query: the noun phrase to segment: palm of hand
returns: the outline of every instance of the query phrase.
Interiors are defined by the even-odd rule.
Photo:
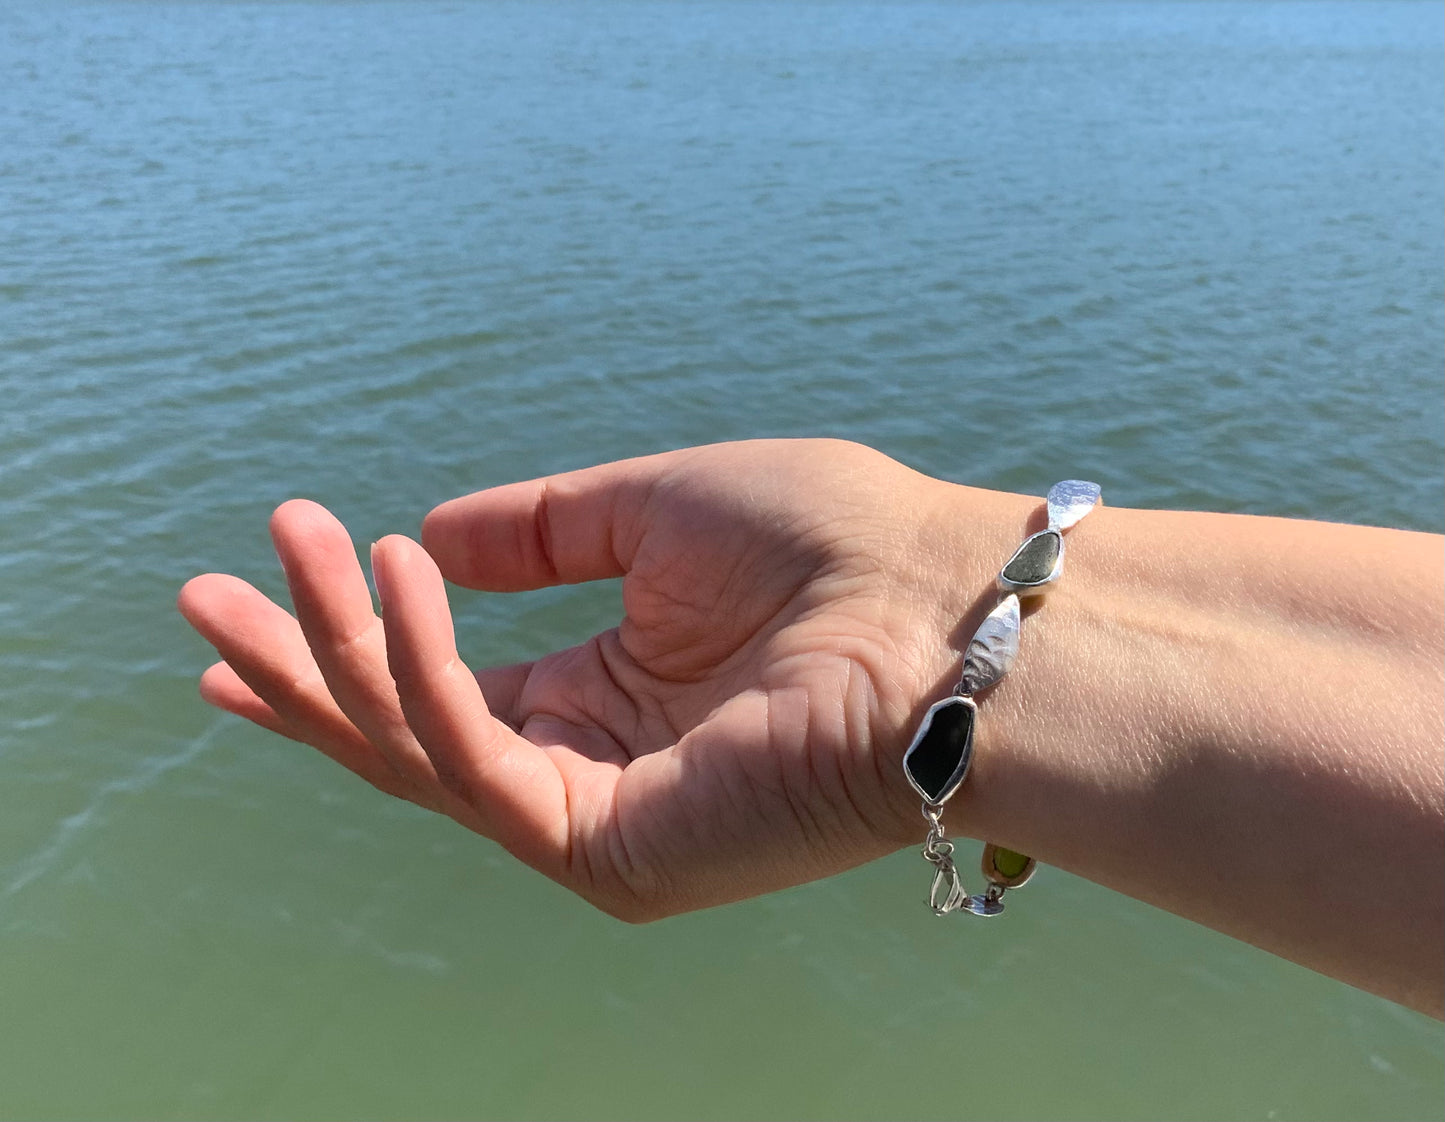
[[[318,648],[319,624],[305,627],[324,679],[347,716],[409,780],[399,792],[499,840],[528,862],[615,914],[640,919],[715,904],[831,873],[877,856],[896,845],[908,812],[897,764],[909,718],[947,670],[933,605],[914,561],[913,517],[900,517],[898,495],[921,478],[871,450],[822,441],[700,449],[556,478],[530,496],[511,487],[449,503],[428,520],[426,541],[447,576],[478,587],[515,588],[624,573],[622,624],[580,646],[525,665],[481,672],[475,699],[438,689],[454,656],[445,602],[418,572],[430,563],[413,544],[389,538],[373,562],[386,611],[385,658],[396,681],[400,714],[357,717],[356,689],[337,682],[336,659]],[[289,702],[254,689],[281,718],[259,722],[313,744],[318,734],[283,716]],[[400,722],[421,748],[409,758],[373,730]],[[193,603],[187,613],[230,661],[224,635]],[[213,688],[212,701],[259,720],[255,703],[231,704]],[[304,557],[286,564],[295,592]],[[365,774],[345,752],[328,752]]]

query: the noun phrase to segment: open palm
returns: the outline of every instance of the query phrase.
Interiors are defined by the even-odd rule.
[[[379,619],[346,530],[321,507],[296,500],[278,509],[271,526],[296,607],[295,619],[243,581],[215,573],[193,579],[180,594],[181,611],[222,655],[202,680],[202,694],[213,703],[320,749],[382,789],[449,815],[615,915],[639,920],[732,900],[828,874],[883,854],[916,834],[916,812],[897,766],[913,719],[941,687],[956,657],[943,642],[963,609],[943,586],[945,539],[936,507],[940,485],[864,447],[827,441],[771,441],[691,449],[478,492],[439,507],[425,521],[422,547],[394,536],[373,547],[372,568],[384,615]],[[577,647],[473,675],[458,659],[443,579],[500,592],[623,576],[622,623]]]

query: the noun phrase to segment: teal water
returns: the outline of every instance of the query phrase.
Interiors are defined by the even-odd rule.
[[[938,922],[921,907],[916,853],[751,903],[633,929],[606,919],[458,828],[378,795],[311,752],[204,709],[193,688],[209,654],[171,609],[186,576],[220,567],[282,593],[263,523],[274,504],[299,493],[331,505],[362,541],[413,528],[434,502],[489,484],[688,443],[769,434],[850,436],[949,479],[1035,493],[1063,475],[1100,479],[1111,503],[1260,512],[1445,529],[1444,36],[1437,4],[335,3],[5,4],[0,17],[0,1117],[1421,1118],[1445,1110],[1445,1040],[1440,1025],[1051,869],[1006,924]],[[455,595],[463,652],[479,665],[531,656],[611,624],[619,608],[613,586],[504,597]]]

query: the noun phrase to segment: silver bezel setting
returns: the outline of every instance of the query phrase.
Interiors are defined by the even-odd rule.
[[[992,843],[986,843],[981,858],[981,869],[985,879],[1001,888],[1015,888],[1023,886],[1030,880],[1037,868],[1037,861],[1025,854],[1018,854],[1025,857],[1027,862],[1022,871],[1014,876],[1005,876],[994,867],[994,859],[996,850],[1003,848]]]
[[[905,778],[928,806],[940,807],[961,787],[967,776],[973,754],[973,738],[976,731],[977,706],[972,698],[959,695],[950,695],[931,705],[920,722],[917,730],[903,758]],[[970,731],[968,747],[944,786],[943,792],[936,798],[919,786],[908,766],[908,761],[930,730],[935,716],[941,710],[956,706],[964,706],[973,711],[973,725]]]
[[[1048,528],[1030,535],[1020,544],[1000,571],[996,582],[1003,591],[1015,593],[1021,597],[1041,594],[1062,575],[1064,564],[1065,544],[1062,530]],[[1049,574],[1040,580],[1029,582],[1015,582],[1005,577],[1004,573],[1017,557],[1027,549],[1032,542],[1047,535],[1057,539],[1058,545],[1056,560]]]

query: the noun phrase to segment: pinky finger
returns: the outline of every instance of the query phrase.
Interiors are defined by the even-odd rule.
[[[308,744],[385,793],[433,809],[432,802],[410,788],[393,769],[359,735],[354,739],[308,735],[287,720],[252,690],[228,663],[220,660],[205,671],[200,682],[200,695],[207,703],[250,721],[267,730],[296,741]]]
[[[226,661],[219,661],[208,668],[200,678],[199,691],[202,699],[211,705],[252,722],[268,730],[293,739],[299,739],[292,727],[267,703],[258,696]]]

